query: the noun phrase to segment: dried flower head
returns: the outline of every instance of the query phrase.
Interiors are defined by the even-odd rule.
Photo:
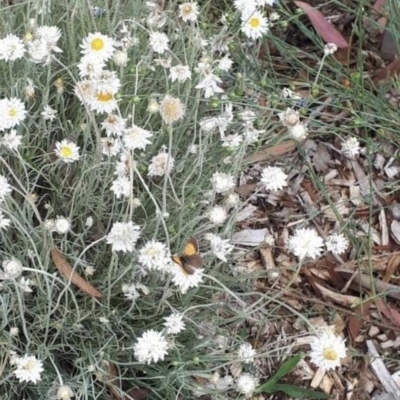
[[[185,108],[183,104],[180,99],[173,97],[167,94],[162,101],[159,106],[159,111],[164,123],[168,124],[172,124],[182,119],[185,113]]]

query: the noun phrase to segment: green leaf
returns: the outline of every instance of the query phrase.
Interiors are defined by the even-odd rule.
[[[265,383],[257,388],[257,392],[263,392],[272,393],[268,390],[282,378],[288,374],[300,361],[302,358],[301,354],[294,357],[289,359],[283,363],[275,374]]]
[[[329,399],[329,397],[326,393],[314,391],[312,390],[299,387],[293,385],[285,384],[276,384],[271,388],[275,392],[279,391],[283,392],[289,396],[293,398],[300,399]]]

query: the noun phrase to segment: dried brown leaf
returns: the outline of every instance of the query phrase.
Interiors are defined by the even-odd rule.
[[[394,253],[390,258],[388,262],[387,268],[385,272],[385,274],[382,280],[385,282],[390,282],[390,281],[395,274],[397,269],[400,264],[400,254],[399,254]]]
[[[91,296],[97,298],[101,298],[103,294],[99,291],[84,279],[76,272],[72,268],[62,253],[58,249],[54,247],[51,251],[51,255],[57,269],[61,274],[86,293]]]
[[[250,164],[270,159],[270,158],[282,156],[295,150],[296,144],[292,141],[286,141],[288,142],[283,142],[267,148],[263,150],[257,152],[245,158],[244,163],[246,164]]]
[[[300,1],[294,1],[297,7],[301,8],[307,15],[310,21],[318,33],[324,40],[327,43],[333,43],[339,48],[345,48],[349,47],[349,46],[346,40],[341,34],[325,17],[320,11],[314,8],[307,3]]]
[[[400,327],[400,312],[394,308],[388,305],[380,298],[375,298],[375,303],[379,311],[389,320],[396,326]]]
[[[117,370],[116,366],[112,363],[109,363],[108,366],[109,379],[106,385],[110,391],[112,400],[125,400],[120,395],[116,389],[116,387],[119,387],[117,374]]]
[[[366,319],[369,314],[369,310],[372,304],[372,300],[370,300],[366,302],[362,304],[361,304],[355,308],[355,314],[350,316],[348,324],[348,326],[351,337],[352,337],[354,341],[356,338],[360,333],[362,327]]]
[[[372,78],[374,84],[378,85],[384,83],[388,80],[397,75],[400,74],[400,58],[397,58],[390,63],[386,67],[378,69],[375,73]]]

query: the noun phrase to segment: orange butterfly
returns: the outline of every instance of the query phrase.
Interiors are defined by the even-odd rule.
[[[198,253],[198,244],[197,240],[193,237],[191,237],[186,244],[182,250],[181,254],[176,254],[172,256],[173,262],[180,266],[184,271],[186,273],[190,275],[194,274],[196,268],[200,268],[203,263],[202,257]]]

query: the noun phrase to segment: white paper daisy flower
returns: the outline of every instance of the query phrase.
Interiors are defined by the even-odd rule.
[[[144,245],[139,251],[139,255],[138,259],[140,264],[145,268],[149,270],[153,270],[166,271],[170,269],[171,263],[171,255],[166,245],[160,242],[153,240],[151,240]]]
[[[255,390],[259,384],[259,380],[255,377],[248,373],[242,373],[238,378],[236,382],[236,387],[238,392],[243,394],[247,397],[251,397]]]
[[[298,123],[293,126],[288,127],[288,129],[290,136],[298,141],[301,141],[305,139],[308,135],[308,129],[306,125],[302,123]]]
[[[20,382],[31,382],[35,384],[41,380],[41,374],[44,370],[42,361],[38,360],[35,356],[29,355],[28,354],[23,356],[16,359],[16,369],[14,372],[14,374],[19,381]]]
[[[233,175],[217,172],[215,172],[212,176],[211,181],[213,188],[216,193],[223,193],[227,192],[235,187],[235,184]]]
[[[321,368],[325,371],[338,367],[341,363],[340,359],[346,357],[346,348],[344,339],[339,338],[331,332],[326,332],[314,337],[311,343],[311,350],[309,354],[311,360],[317,367]]]
[[[88,98],[88,103],[91,110],[96,112],[100,114],[106,113],[110,114],[111,113],[118,108],[118,104],[114,96],[114,93],[110,92],[98,91],[94,91],[94,95],[90,98]]]
[[[55,154],[64,162],[67,163],[71,163],[80,159],[79,151],[79,147],[74,143],[66,139],[65,139],[60,142],[56,142]]]
[[[185,107],[181,100],[173,97],[169,95],[166,95],[159,105],[159,112],[164,122],[169,125],[174,123],[178,121],[184,117],[185,111]]]
[[[282,189],[288,185],[287,180],[288,176],[283,172],[282,168],[269,166],[263,169],[261,177],[260,182],[265,188],[267,190],[275,192]]]
[[[17,98],[12,98],[8,99],[6,98],[1,100],[0,101],[0,130],[3,130],[12,128],[24,121],[26,117],[27,113],[25,106],[23,102]]]
[[[119,199],[122,197],[129,197],[131,192],[131,186],[130,179],[126,176],[118,176],[113,182],[110,189],[114,194],[117,199]]]
[[[340,234],[334,233],[327,238],[325,242],[328,251],[332,252],[334,254],[339,255],[345,252],[348,247],[349,243],[348,239],[342,234]]]
[[[314,259],[319,258],[323,250],[324,241],[323,240],[314,229],[305,228],[303,229],[297,229],[294,234],[294,235],[289,238],[288,245],[289,250],[297,257],[301,260],[307,257]]]
[[[250,39],[255,40],[261,38],[264,34],[268,32],[269,29],[268,24],[268,20],[261,12],[257,11],[253,11],[250,15],[242,14],[242,18],[243,20],[241,29],[246,36]]]
[[[115,95],[118,91],[121,86],[121,83],[115,71],[101,70],[93,79],[94,84],[96,92],[105,93],[110,93]]]
[[[1,175],[0,176],[0,202],[4,201],[6,197],[7,197],[11,194],[12,190],[12,189],[9,183],[8,182],[7,178]]]
[[[292,127],[299,123],[300,121],[300,116],[299,111],[295,110],[292,108],[287,108],[284,112],[278,113],[278,116],[280,120],[285,127]]]
[[[111,58],[115,50],[115,41],[110,37],[97,32],[91,33],[84,39],[82,44],[80,45],[82,54],[87,55],[91,57],[101,61],[105,61]]]
[[[3,137],[0,141],[1,144],[10,150],[17,150],[20,145],[21,145],[22,139],[22,135],[18,135],[17,131],[15,129],[11,129],[8,133],[5,133]]]
[[[343,142],[341,146],[341,150],[344,155],[352,159],[354,159],[356,155],[358,155],[360,151],[361,150],[359,141],[354,137],[351,137]]]
[[[2,265],[2,269],[3,269],[0,273],[0,279],[4,280],[15,279],[21,275],[23,271],[23,266],[21,262],[17,259],[13,257],[9,259],[3,260]]]
[[[157,53],[162,54],[166,51],[169,50],[169,40],[168,36],[164,33],[160,32],[150,32],[149,44],[153,51]]]
[[[77,66],[79,71],[79,74],[80,78],[88,78],[90,79],[100,74],[103,69],[105,65],[105,61],[103,60],[99,60],[89,55],[88,55],[81,57],[80,61]]]
[[[166,174],[166,173],[170,174],[174,167],[175,160],[171,157],[172,158],[169,157],[167,152],[165,151],[161,151],[157,156],[153,157],[149,166],[149,170],[148,175],[151,176],[162,176]]]
[[[161,360],[162,361],[167,354],[168,350],[168,343],[166,339],[163,334],[154,330],[147,330],[137,341],[133,346],[135,358],[141,363],[149,364],[156,363]]]
[[[191,72],[188,66],[182,65],[177,65],[175,66],[170,68],[170,73],[169,77],[173,83],[174,82],[177,81],[181,83],[191,79]]]
[[[25,46],[23,41],[18,36],[11,34],[7,34],[4,38],[0,40],[0,60],[9,61],[14,61],[23,57],[25,52]]]
[[[197,20],[199,13],[198,4],[195,2],[188,2],[183,4],[179,5],[179,17],[185,22],[191,21],[192,22],[197,21]]]
[[[164,321],[164,325],[166,328],[166,333],[169,334],[177,334],[181,332],[186,329],[183,319],[183,315],[178,313],[174,313],[167,317],[164,317],[165,323]]]
[[[187,274],[177,263],[172,263],[170,271],[172,275],[172,279],[173,283],[177,286],[182,294],[187,293],[188,289],[191,288],[198,287],[200,283],[202,283],[203,279],[203,275],[204,269],[195,269],[193,274]]]
[[[144,151],[147,145],[151,144],[151,140],[147,140],[153,136],[152,133],[133,124],[130,128],[126,128],[122,139],[127,150],[132,150],[139,149]]]
[[[0,211],[0,230],[6,230],[7,227],[11,224],[11,220],[6,218],[5,219],[4,213]]]
[[[109,114],[105,120],[101,123],[101,127],[106,131],[107,136],[122,136],[125,130],[126,126],[126,120],[120,116],[116,114]]]
[[[135,246],[136,242],[140,236],[140,226],[136,225],[131,221],[127,222],[118,222],[114,224],[111,230],[107,236],[107,243],[112,245],[112,251],[132,252]]]
[[[244,343],[242,344],[241,344],[238,350],[238,356],[239,360],[245,363],[253,363],[254,361],[254,355],[255,357],[257,353],[256,351],[250,343]]]
[[[223,225],[226,221],[228,218],[228,214],[225,208],[221,206],[215,206],[208,212],[208,217],[211,223],[217,226]]]
[[[54,222],[54,229],[57,233],[61,234],[65,234],[70,231],[71,227],[71,223],[70,219],[65,217],[59,216],[58,215]]]
[[[66,385],[60,385],[57,391],[57,400],[69,400],[74,397],[74,393],[70,386]]]
[[[234,248],[234,246],[230,243],[229,239],[223,239],[219,236],[211,233],[209,233],[205,235],[205,239],[209,241],[210,243],[211,250],[212,254],[222,261],[227,262],[227,258],[226,257]]]

